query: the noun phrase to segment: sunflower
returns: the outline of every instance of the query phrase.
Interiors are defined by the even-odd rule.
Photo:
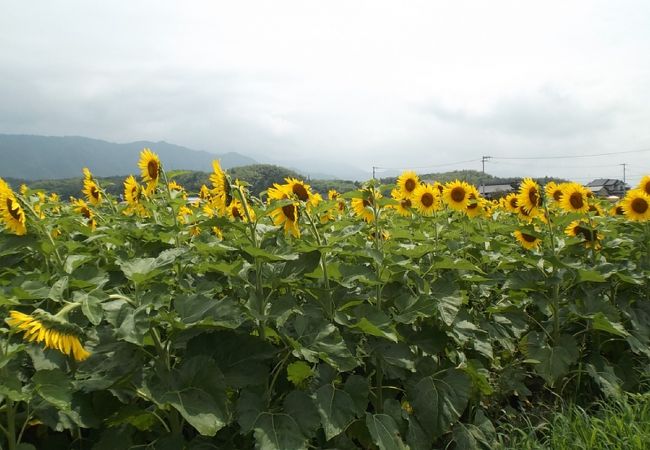
[[[566,228],[565,231],[565,235],[572,237],[582,237],[585,247],[592,247],[596,249],[600,248],[600,242],[602,239],[602,235],[584,222],[582,219],[572,221]]]
[[[85,166],[82,170],[84,176],[84,180],[92,180],[93,178],[93,176],[90,170],[86,167]]]
[[[650,196],[640,189],[629,190],[625,197],[620,203],[627,218],[634,221],[645,221],[650,220]]]
[[[578,183],[567,183],[564,187],[560,203],[560,207],[567,212],[581,212],[583,213],[589,211],[588,194],[588,190]]]
[[[468,217],[473,218],[479,216],[484,211],[483,204],[483,199],[481,199],[477,190],[472,186],[470,191],[468,195],[468,201],[464,212],[465,212]]]
[[[82,215],[86,221],[86,225],[93,231],[95,230],[96,226],[96,222],[93,211],[89,207],[87,203],[82,199],[75,199],[71,198],[71,201],[74,207],[74,211]]]
[[[516,213],[519,211],[518,204],[517,194],[515,193],[510,193],[505,197],[504,201],[505,207],[508,211]]]
[[[404,198],[410,198],[415,195],[415,190],[419,187],[420,181],[416,173],[412,171],[404,171],[397,179],[397,185],[399,190]]]
[[[404,196],[402,191],[398,189],[393,189],[391,192],[391,197],[397,201],[397,203],[389,207],[393,208],[400,215],[406,217],[412,216],[412,209],[414,205],[411,198]]]
[[[4,223],[5,227],[17,235],[25,235],[27,231],[26,224],[26,218],[25,213],[10,187],[3,181],[0,185],[0,223]]]
[[[526,233],[519,230],[514,231],[514,235],[517,240],[525,249],[530,250],[538,248],[542,241],[537,237]]]
[[[525,178],[520,185],[517,197],[519,207],[525,209],[527,213],[535,210],[542,205],[542,196],[540,187],[535,181],[530,178]]]
[[[218,239],[221,241],[224,239],[223,232],[218,226],[213,226],[212,228],[212,232],[216,237]]]
[[[244,222],[248,222],[248,217],[250,217],[251,221],[255,221],[256,217],[255,213],[253,209],[249,207],[248,210],[248,214],[239,200],[233,199],[227,207],[226,210],[226,215],[230,218],[236,220],[240,220]]]
[[[139,184],[136,180],[134,176],[130,175],[124,182],[124,198],[128,205],[132,206],[138,204],[141,198],[142,192],[141,186]]]
[[[99,205],[102,200],[102,195],[96,182],[91,179],[86,178],[88,179],[84,179],[83,186],[83,192],[86,197],[87,201],[93,205]]]
[[[589,207],[588,212],[593,214],[594,215],[599,216],[603,216],[605,215],[604,211],[600,205],[597,203],[593,202],[589,204]]]
[[[374,214],[372,206],[373,204],[372,197],[369,196],[368,198],[352,198],[351,205],[352,209],[356,215],[364,220],[369,223],[374,222]]]
[[[159,181],[161,172],[161,165],[159,156],[146,147],[141,153],[138,165],[141,170],[141,174],[143,181],[147,183],[146,192],[148,196],[153,193]]]
[[[299,212],[299,204],[295,203],[292,203],[273,209],[270,214],[274,224],[277,226],[283,226],[286,234],[290,233],[296,238],[300,237],[300,230],[298,226],[300,213]]]
[[[81,330],[76,326],[68,323],[43,311],[36,310],[33,316],[22,313],[13,309],[10,313],[10,318],[6,320],[10,326],[24,332],[23,339],[29,342],[44,343],[46,348],[56,349],[62,353],[73,357],[77,361],[82,361],[88,358],[90,354],[83,346],[80,342],[79,337]]]
[[[644,192],[645,194],[650,196],[650,175],[645,175],[641,180],[637,188],[638,189]]]
[[[545,223],[547,222],[545,217],[543,213],[537,208],[533,209],[529,211],[522,206],[517,209],[517,214],[520,220],[525,222],[530,223],[536,218]]]
[[[443,191],[443,198],[446,204],[451,208],[460,211],[464,211],[468,202],[468,196],[471,191],[471,186],[466,182],[455,180],[454,182],[447,183]]]
[[[433,214],[436,211],[440,209],[440,204],[439,191],[429,184],[420,184],[413,193],[411,199],[415,207],[422,215],[429,216]]]
[[[558,184],[552,181],[546,184],[544,190],[545,190],[546,198],[551,202],[558,204],[560,201],[562,196],[564,183]]]
[[[609,215],[612,216],[621,216],[625,215],[624,209],[620,203],[619,203],[615,205],[609,210]]]

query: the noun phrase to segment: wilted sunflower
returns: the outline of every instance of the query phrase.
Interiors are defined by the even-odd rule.
[[[592,228],[585,222],[579,219],[573,221],[566,227],[565,232],[566,235],[572,237],[582,237],[584,245],[589,248],[592,247],[596,249],[600,248],[600,242],[602,239],[602,235]]]
[[[471,192],[471,186],[466,182],[455,180],[455,181],[447,183],[443,191],[443,198],[446,204],[451,208],[460,211],[464,211],[467,205],[469,193]]]
[[[152,194],[157,186],[161,175],[161,165],[159,156],[146,147],[141,153],[138,165],[141,170],[141,174],[143,181],[147,183],[146,191],[147,195]]]
[[[10,326],[24,332],[23,339],[29,342],[44,343],[45,347],[55,349],[64,354],[74,357],[75,360],[82,361],[88,358],[90,354],[83,346],[80,342],[79,337],[81,330],[75,325],[66,322],[41,310],[36,310],[33,316],[22,313],[13,309],[10,313],[10,318],[6,320]]]
[[[433,214],[436,211],[440,209],[440,204],[439,191],[429,184],[420,184],[415,190],[411,199],[415,207],[422,215],[429,216]]]
[[[402,198],[411,198],[414,194],[420,183],[419,178],[415,172],[411,171],[404,171],[397,179],[397,185],[399,190],[402,194]]]
[[[538,248],[542,241],[537,237],[526,233],[519,230],[514,231],[514,235],[517,240],[525,249],[530,250]]]
[[[519,207],[522,208],[528,212],[535,210],[542,205],[542,196],[540,187],[535,181],[530,178],[525,178],[520,185],[517,197]]]
[[[546,198],[552,203],[559,204],[562,196],[563,191],[562,190],[564,183],[558,184],[552,181],[546,184],[544,189],[546,194]]]
[[[589,211],[588,195],[588,190],[578,183],[566,183],[563,188],[563,193],[560,202],[560,207],[567,212],[585,212]]]
[[[650,196],[650,175],[645,175],[641,180],[637,188],[643,191],[645,194]]]
[[[26,219],[25,212],[9,186],[3,181],[0,185],[0,223],[4,223],[5,227],[15,234],[18,235],[25,235],[27,231],[26,224]]]
[[[631,220],[636,221],[645,221],[650,220],[650,196],[640,189],[635,189],[629,191],[621,202],[622,207],[626,217]]]

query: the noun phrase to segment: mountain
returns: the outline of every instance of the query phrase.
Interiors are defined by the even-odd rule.
[[[137,173],[139,155],[143,148],[149,148],[160,156],[163,166],[170,170],[195,170],[210,171],[213,159],[220,159],[224,168],[255,164],[255,160],[235,152],[217,154],[195,150],[165,142],[140,141],[128,143],[114,143],[101,140],[74,136],[56,137],[48,136],[0,134],[0,177],[10,177],[30,180],[41,179],[54,179],[76,177],[80,175],[83,167],[87,167],[97,176],[127,175]]]

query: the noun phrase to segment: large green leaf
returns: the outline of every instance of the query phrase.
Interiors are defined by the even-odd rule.
[[[437,374],[425,377],[409,390],[409,399],[417,417],[423,428],[431,438],[436,438],[449,431],[454,423],[458,420],[465,408],[469,399],[471,388],[471,381],[465,373],[457,369],[447,369]]]
[[[530,362],[535,363],[535,371],[546,380],[549,384],[553,385],[559,378],[567,374],[572,364],[575,363],[579,355],[579,351],[574,337],[570,335],[563,335],[559,341],[558,345],[550,345],[544,338],[544,334],[537,332],[531,332],[524,338],[525,350]]]
[[[346,391],[339,389],[331,384],[327,384],[318,389],[315,394],[314,398],[321,420],[327,440],[331,439],[345,430],[360,413],[352,398]]]
[[[391,416],[384,414],[374,414],[366,413],[366,424],[375,444],[377,444],[381,450],[409,450],[402,440],[395,420]]]
[[[184,361],[181,366],[151,388],[152,393],[157,402],[163,404],[167,403],[180,412],[184,419],[202,435],[213,436],[229,422],[230,418],[226,393],[226,386],[220,369],[213,360],[205,356],[196,356]]]
[[[54,369],[50,370],[43,370],[36,372],[32,378],[36,391],[44,400],[58,408],[64,410],[70,409],[70,404],[72,400],[72,384],[69,378],[59,369]]]

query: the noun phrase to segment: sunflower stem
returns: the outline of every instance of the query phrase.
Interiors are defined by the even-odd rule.
[[[67,314],[71,311],[83,305],[81,305],[81,303],[74,302],[76,303],[69,303],[62,308],[56,313],[54,317],[65,319],[67,319]]]
[[[8,450],[15,450],[17,445],[16,438],[15,413],[15,408],[14,401],[10,399],[7,399],[7,407],[6,411],[7,423],[6,429],[7,445]]]
[[[331,292],[327,268],[327,250],[321,248],[321,256],[320,260],[323,273],[323,281],[327,294],[328,301],[327,308],[327,312],[330,318],[332,318],[334,314],[334,307]],[[305,214],[310,224],[318,245],[320,247],[327,244],[325,236],[321,236],[312,217],[305,207]]]

